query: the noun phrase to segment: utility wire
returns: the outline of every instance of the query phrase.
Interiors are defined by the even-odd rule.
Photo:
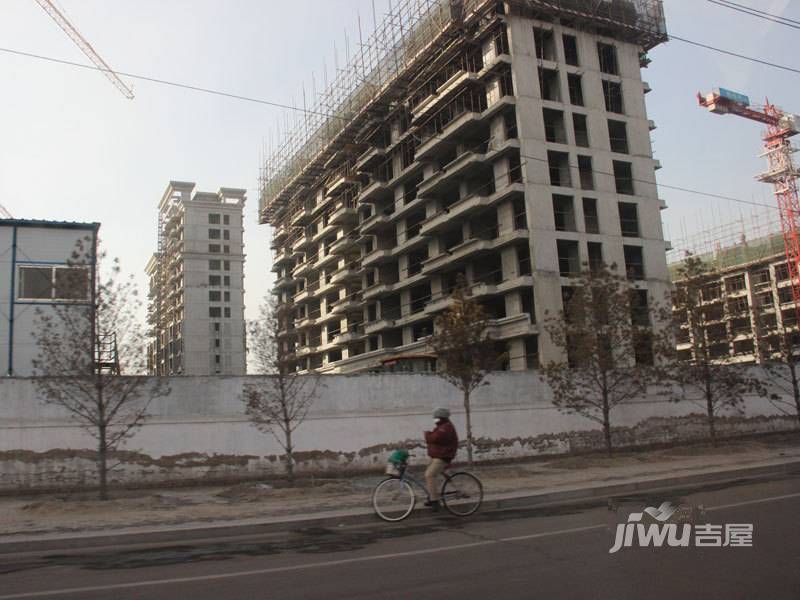
[[[751,16],[789,27],[800,30],[800,22],[782,17],[774,14],[724,0],[706,0],[710,3],[723,7]]]
[[[341,116],[305,109],[258,98],[254,98],[198,86],[119,71],[114,72],[127,77],[215,95],[306,113],[344,120]],[[671,34],[670,38],[679,41],[746,60],[800,74],[800,70],[732,52],[676,36]],[[642,183],[659,185],[664,188],[756,206],[770,208],[775,208],[774,206],[706,192],[666,184],[633,179]],[[72,66],[85,69],[104,71],[98,67],[61,59],[0,47],[1,52]],[[537,157],[524,157],[533,160],[546,161]],[[600,174],[613,175],[613,174],[594,171]]]
[[[772,14],[765,11],[759,9],[753,8],[739,4],[730,0],[722,0],[727,4],[732,5],[743,8],[746,8],[754,12],[757,12],[766,15],[771,16],[775,16],[780,19],[786,21],[794,23],[800,25],[800,20],[790,19],[790,18]]]
[[[702,48],[738,58],[759,64],[795,73],[800,75],[800,69],[795,68],[748,56],[719,48],[670,34],[670,39],[679,41]]]
[[[120,71],[113,71],[119,75],[140,80],[219,96],[281,108],[293,111],[322,116],[347,121],[347,118],[339,115],[292,106],[268,100],[250,97],[214,89],[163,79]],[[800,69],[791,67],[726,50],[684,38],[674,35],[669,35],[671,39],[744,60],[794,73],[800,74]],[[0,47],[0,52],[85,69],[105,72],[106,70],[99,67],[29,52]]]
[[[271,101],[202,87],[148,76],[140,75],[115,70],[113,73],[131,78],[174,87],[251,102],[289,110],[343,120],[348,120],[341,116],[297,107]],[[0,47],[1,52],[27,57],[85,69],[105,72],[113,72],[95,66],[37,54]]]

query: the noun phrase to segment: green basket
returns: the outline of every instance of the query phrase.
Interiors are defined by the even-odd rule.
[[[409,454],[407,450],[403,449],[395,449],[389,457],[388,462],[393,464],[400,465],[406,464],[409,458]]]

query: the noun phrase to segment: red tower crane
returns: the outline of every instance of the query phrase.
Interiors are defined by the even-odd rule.
[[[787,113],[767,101],[763,107],[751,107],[747,96],[723,88],[719,88],[706,95],[698,93],[699,104],[715,114],[732,114],[765,124],[768,128],[763,136],[765,151],[763,155],[768,161],[768,171],[756,177],[760,181],[772,184],[777,201],[793,298],[798,321],[800,325],[800,200],[798,196],[798,180],[800,173],[794,164],[792,155],[799,150],[792,145],[790,138],[800,132],[800,116]]]

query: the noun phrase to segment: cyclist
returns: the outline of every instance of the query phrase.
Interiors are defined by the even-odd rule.
[[[433,430],[424,432],[428,455],[431,459],[430,463],[425,472],[425,479],[430,499],[425,506],[430,506],[434,511],[438,511],[440,499],[440,491],[437,485],[437,479],[456,455],[458,447],[458,435],[453,425],[449,419],[450,411],[445,408],[436,408],[433,414],[435,421],[435,426]]]

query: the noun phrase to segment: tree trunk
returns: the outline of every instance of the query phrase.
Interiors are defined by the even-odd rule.
[[[790,357],[789,366],[792,381],[793,395],[796,407],[798,425],[800,425],[800,381],[798,381],[797,366],[792,357]]]
[[[707,411],[707,415],[710,437],[713,447],[717,447],[718,443],[717,442],[715,422],[715,415],[713,397],[712,392],[708,386],[706,391]]]
[[[99,428],[98,455],[97,463],[99,483],[99,499],[104,501],[108,500],[107,479],[107,434],[105,425],[101,425]]]
[[[610,418],[610,409],[606,400],[604,401],[603,412],[603,427],[606,451],[609,458],[613,457],[613,451]]]
[[[466,420],[467,451],[469,468],[473,467],[472,427],[471,420],[470,391],[464,391],[463,400],[465,410]]]
[[[285,466],[285,471],[288,483],[291,487],[294,483],[293,456],[292,434],[291,429],[286,429]]]
[[[107,429],[108,425],[102,380],[98,379],[96,384],[98,417],[98,462],[99,488],[99,500],[108,500],[107,479],[107,454],[108,450]]]

